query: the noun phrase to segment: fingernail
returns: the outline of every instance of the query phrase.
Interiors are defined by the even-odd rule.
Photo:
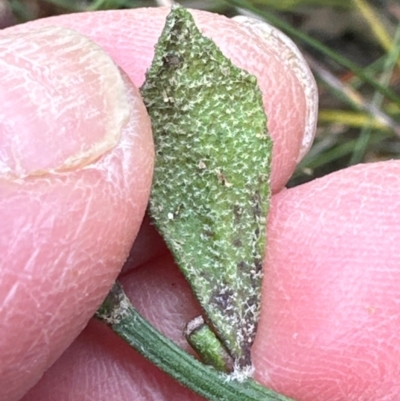
[[[233,19],[261,38],[270,47],[277,49],[283,63],[293,71],[304,91],[306,102],[306,122],[301,146],[298,157],[299,162],[308,151],[312,144],[315,134],[317,122],[318,110],[318,91],[316,83],[308,64],[299,50],[292,40],[276,28],[265,22],[252,17],[244,16],[235,16]]]
[[[0,177],[11,179],[72,170],[88,165],[99,158],[118,143],[122,128],[128,120],[129,114],[128,94],[118,68],[101,47],[74,31],[59,27],[50,27],[38,30],[33,30],[0,37],[0,75],[2,79],[0,90]]]

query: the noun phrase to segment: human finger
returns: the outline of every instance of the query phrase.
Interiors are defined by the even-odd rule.
[[[148,199],[152,175],[153,155],[150,122],[137,90],[109,57],[99,46],[74,31],[54,27],[31,31],[2,33],[0,37],[0,74],[2,78],[0,93],[2,108],[0,114],[0,255],[0,400],[18,400],[41,376],[81,331],[117,276],[140,225]]]
[[[317,111],[317,91],[314,79],[301,54],[289,39],[265,23],[250,18],[240,17],[233,19],[207,12],[196,10],[191,10],[198,25],[205,35],[213,39],[227,57],[231,59],[235,65],[248,71],[256,76],[263,95],[264,106],[268,117],[268,126],[274,142],[271,185],[274,192],[278,192],[287,182],[299,161],[311,145],[315,130]],[[74,29],[95,41],[107,51],[119,66],[123,68],[139,88],[144,81],[146,71],[149,67],[153,58],[155,45],[161,33],[169,8],[144,8],[140,9],[86,13],[66,15],[49,18],[18,26],[12,29],[23,30],[27,27],[57,25]]]
[[[268,239],[260,327],[253,350],[258,380],[301,401],[357,401],[361,400],[396,401],[400,393],[399,378],[400,339],[396,334],[400,326],[399,303],[400,267],[400,231],[397,226],[400,216],[400,164],[397,160],[349,168],[278,194],[273,199],[268,227]]]
[[[388,162],[354,167],[280,193],[273,198],[269,227],[263,294],[262,314],[252,355],[256,369],[255,378],[265,385],[301,401],[357,401],[361,399],[381,401],[396,400],[399,393],[398,387],[400,343],[396,335],[399,325],[398,312],[400,275],[398,267],[400,262],[398,219],[400,162]],[[111,335],[105,341],[93,325],[80,336],[76,343],[57,363],[24,401],[39,399],[45,401],[53,399],[59,388],[59,378],[64,377],[65,400],[70,391],[76,397],[83,394],[93,394],[100,400],[126,399],[167,401],[173,397],[184,399],[199,399],[179,386]],[[132,301],[144,316],[162,332],[187,349],[182,334],[185,324],[199,313],[199,307],[170,256],[163,256],[141,268],[133,270],[123,278],[125,288]],[[101,371],[92,368],[101,365]]]

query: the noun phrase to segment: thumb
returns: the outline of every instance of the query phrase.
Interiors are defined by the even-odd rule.
[[[42,374],[66,348],[82,329],[96,309],[116,277],[137,232],[147,203],[151,180],[153,153],[150,123],[138,92],[99,46],[71,30],[50,27],[34,31],[0,36],[0,75],[2,79],[0,90],[0,234],[0,386],[0,400],[16,400],[38,381]]]

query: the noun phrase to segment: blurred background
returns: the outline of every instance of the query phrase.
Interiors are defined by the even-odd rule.
[[[320,107],[317,137],[311,150],[298,167],[289,184],[294,186],[354,164],[400,158],[400,0],[199,0],[177,1],[185,7],[207,10],[229,16],[252,13],[285,32],[297,44],[309,63],[317,80],[320,97]],[[0,0],[0,28],[48,16],[75,12],[170,5],[171,0]]]

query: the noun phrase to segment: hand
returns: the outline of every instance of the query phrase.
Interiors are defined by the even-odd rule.
[[[149,122],[136,90],[99,47],[76,33],[54,28],[34,32],[27,29],[60,25],[72,28],[101,45],[138,88],[142,83],[166,14],[162,8],[65,16],[18,26],[1,32],[0,43],[2,87],[0,143],[0,248],[2,252],[0,290],[0,400],[17,400],[34,385],[23,400],[199,400],[147,362],[100,323],[93,320],[58,360],[57,359],[84,327],[117,276],[138,231],[148,199],[153,161],[153,150]],[[387,162],[354,167],[289,190],[282,189],[307,145],[302,145],[307,111],[304,93],[293,71],[284,68],[279,51],[268,49],[258,35],[222,17],[198,12],[196,21],[237,65],[256,74],[262,89],[274,143],[273,178],[274,193],[269,222],[262,316],[253,353],[257,380],[301,401],[396,400],[400,390],[398,383],[400,344],[397,333],[399,327],[400,233],[396,226],[400,213],[400,162]],[[163,332],[186,347],[181,335],[184,324],[199,312],[188,287],[157,234],[145,219],[128,263],[120,279],[135,306]],[[53,361],[54,365],[40,378]]]

